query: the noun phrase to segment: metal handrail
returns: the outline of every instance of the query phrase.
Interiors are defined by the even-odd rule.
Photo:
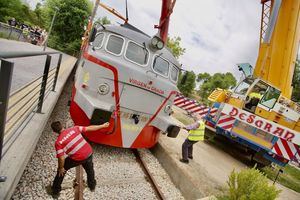
[[[17,94],[21,91],[28,87],[28,86],[32,85],[32,84],[40,79],[42,79],[43,76],[39,76],[41,77],[38,77],[25,85],[18,89],[14,91],[10,94],[10,98],[11,97]],[[55,67],[53,68],[50,70],[49,71],[49,75],[50,73],[51,72],[55,70],[53,69],[57,69]],[[51,73],[50,77],[52,75]]]
[[[13,120],[14,116],[16,116],[24,107],[25,106],[31,101],[33,100],[31,99],[33,98],[41,91],[39,90],[37,91],[31,96],[30,95],[31,98],[28,98],[28,100],[26,100],[26,102],[22,104],[21,109],[16,111],[17,112],[12,113],[10,117],[6,120],[6,123],[10,122],[12,118]],[[40,96],[41,95],[37,96],[40,97]]]
[[[23,96],[11,105],[9,106],[7,110],[8,110],[8,111],[22,100],[30,94],[31,94],[31,92],[35,90],[40,86],[41,86],[42,82],[40,83],[35,86],[28,92]]]
[[[20,127],[22,127],[31,113],[42,113],[42,109],[44,100],[48,95],[51,91],[55,91],[55,88],[58,76],[62,58],[62,53],[57,51],[49,51],[45,52],[43,51],[37,52],[30,51],[26,52],[0,52],[1,67],[0,68],[0,82],[2,87],[0,93],[0,161],[3,155],[2,153],[3,141],[5,133],[10,133],[6,139],[5,143],[12,143],[10,139],[19,137],[16,133]],[[5,59],[25,57],[41,56],[46,54],[46,60],[43,74],[29,83],[17,90],[10,94],[10,90],[12,74],[14,63]],[[59,58],[55,67],[50,70],[51,60],[51,54],[59,54]],[[14,111],[10,112],[10,116],[7,118],[8,111],[18,105],[19,103],[21,108]],[[24,94],[14,96],[18,94],[22,91],[26,90],[28,87],[32,87]],[[8,106],[9,98],[15,98],[11,105]],[[10,127],[5,127],[6,123]]]
[[[13,52],[1,52],[0,50],[0,59],[6,59],[15,58],[26,57],[30,57],[44,55],[57,54],[61,54],[61,52],[55,51],[38,52],[37,51],[19,52],[11,51]]]

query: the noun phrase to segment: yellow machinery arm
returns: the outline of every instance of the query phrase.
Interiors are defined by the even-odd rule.
[[[276,87],[282,91],[282,95],[290,99],[292,91],[292,86],[291,86],[298,49],[300,36],[299,22],[300,22],[299,12],[300,8],[300,0],[261,0],[263,8],[262,10],[261,33],[259,53],[254,72],[254,76],[262,79],[268,83]]]

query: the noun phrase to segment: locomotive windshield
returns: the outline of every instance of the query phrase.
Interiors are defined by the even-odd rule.
[[[121,54],[124,42],[124,39],[115,35],[110,35],[108,40],[106,48],[108,52],[113,53],[111,54],[119,55]]]
[[[168,76],[169,70],[169,65],[168,61],[167,61],[164,59],[158,56],[156,56],[156,57],[153,64],[153,70],[158,73],[166,77]]]
[[[147,49],[145,49],[145,47],[139,45],[131,41],[129,41],[128,44],[126,51],[125,57],[129,60],[134,62],[135,63],[142,65],[146,65],[148,61],[149,53]]]
[[[175,82],[177,82],[178,76],[178,69],[176,67],[172,66],[171,69],[171,80]]]
[[[98,33],[96,36],[94,41],[93,42],[93,47],[96,49],[100,49],[102,46],[104,37],[104,33]]]

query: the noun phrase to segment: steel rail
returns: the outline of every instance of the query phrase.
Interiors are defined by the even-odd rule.
[[[132,151],[136,158],[136,160],[139,164],[146,176],[149,182],[154,190],[156,195],[160,200],[164,200],[166,199],[155,180],[153,176],[149,170],[146,164],[141,157],[137,149],[132,149]],[[75,191],[74,198],[76,200],[83,200],[83,173],[82,166],[80,165],[76,167],[76,175],[74,187]]]
[[[157,197],[161,200],[165,200],[166,199],[159,187],[151,173],[148,168],[146,164],[142,158],[141,158],[140,154],[137,149],[132,149],[132,151],[136,158],[136,160],[140,165],[146,175],[149,180],[149,181],[153,188],[156,193]]]

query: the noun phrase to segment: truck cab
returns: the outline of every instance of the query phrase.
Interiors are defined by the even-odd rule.
[[[226,103],[230,104],[238,108],[242,109],[259,116],[285,126],[289,128],[294,129],[299,131],[298,122],[300,118],[300,114],[299,112],[300,108],[299,105],[282,96],[281,91],[275,87],[258,78],[247,77],[237,85],[233,92],[227,96]]]

